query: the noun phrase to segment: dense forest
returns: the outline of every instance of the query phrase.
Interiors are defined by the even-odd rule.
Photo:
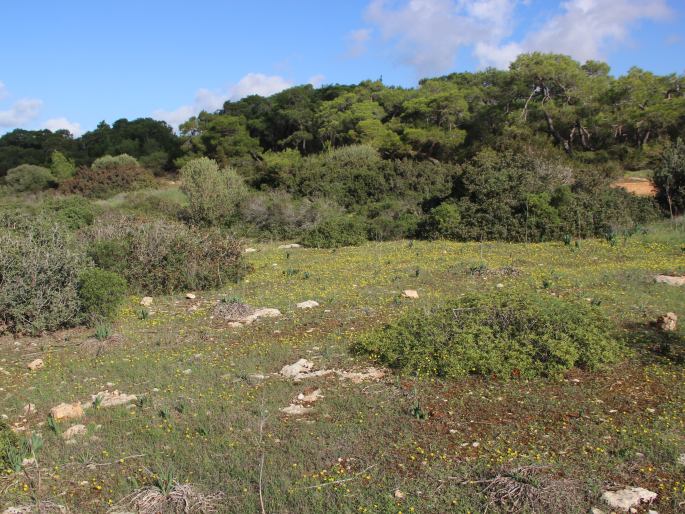
[[[86,196],[92,192],[83,182],[103,182],[107,186],[96,188],[100,197],[126,189],[127,180],[139,187],[150,186],[149,177],[122,178],[93,174],[93,163],[104,157],[126,154],[147,174],[170,175],[200,157],[210,158],[222,169],[234,168],[246,193],[237,194],[230,214],[200,222],[228,226],[247,234],[274,237],[300,237],[303,230],[331,222],[325,232],[350,232],[380,239],[403,237],[446,237],[456,239],[542,240],[552,238],[583,237],[630,229],[664,213],[676,215],[684,211],[683,146],[679,141],[685,134],[685,75],[660,76],[634,67],[618,78],[611,75],[607,64],[591,61],[581,64],[564,55],[534,53],[522,55],[505,70],[490,69],[421,80],[417,88],[386,87],[380,79],[355,85],[295,86],[267,98],[255,95],[224,104],[216,113],[203,112],[181,124],[178,134],[166,123],[148,118],[104,123],[75,139],[67,132],[15,130],[0,137],[0,177],[15,190],[54,188]],[[651,199],[638,199],[607,186],[628,170],[653,170],[661,214]],[[44,169],[39,185],[28,185],[28,170]]]

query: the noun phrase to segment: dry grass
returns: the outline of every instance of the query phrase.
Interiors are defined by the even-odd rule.
[[[221,501],[223,497],[223,493],[205,494],[201,493],[191,484],[176,484],[165,494],[158,486],[149,486],[138,489],[122,500],[112,512],[123,507],[134,509],[137,514],[211,514],[217,512]]]
[[[498,507],[506,512],[514,513],[525,512],[552,512],[557,513],[580,512],[582,503],[582,495],[578,483],[574,480],[555,476],[550,468],[545,466],[523,466],[509,469],[503,469],[488,478],[478,481],[488,498],[488,507]]]

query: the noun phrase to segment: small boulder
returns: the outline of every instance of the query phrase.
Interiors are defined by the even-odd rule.
[[[673,286],[681,286],[685,285],[685,276],[677,276],[661,275],[657,275],[654,280],[658,283],[662,283]]]
[[[65,440],[71,440],[77,436],[84,435],[87,430],[85,425],[77,424],[72,426],[62,433],[62,438]]]
[[[404,499],[406,495],[400,489],[396,489],[394,492],[394,497],[399,500]]]
[[[262,317],[267,318],[272,318],[281,316],[281,312],[277,309],[273,308],[261,308],[255,310],[252,314],[244,318],[242,322],[246,324],[250,324],[254,321]]]
[[[320,305],[319,303],[313,300],[306,300],[308,301],[301,302],[296,304],[296,307],[300,309],[310,309],[316,307]]]
[[[650,504],[658,497],[657,493],[648,490],[640,487],[630,487],[615,491],[607,491],[603,493],[602,498],[610,507],[627,512],[633,507],[639,506],[643,504]]]
[[[293,244],[287,244],[281,245],[277,248],[282,249],[290,249],[301,248],[301,245],[296,243],[291,243]]]
[[[279,373],[286,378],[298,378],[300,375],[308,373],[313,369],[314,363],[303,358],[299,360],[293,364],[283,366]]]
[[[247,248],[243,250],[243,253],[253,253],[257,251],[255,248]]]
[[[92,396],[93,405],[97,400],[99,407],[110,407],[127,404],[137,400],[137,395],[127,395],[116,390],[112,392],[104,391]]]
[[[152,305],[153,303],[153,298],[148,296],[141,298],[140,304],[141,306],[148,307]]]
[[[668,313],[659,317],[656,321],[656,325],[659,330],[666,332],[672,332],[676,330],[677,326],[677,322],[678,318],[676,314],[672,312],[668,312]]]
[[[191,300],[195,299],[196,297],[197,296],[193,293],[186,293],[185,298]]]
[[[280,411],[287,415],[304,415],[309,413],[313,411],[313,407],[308,407],[298,404],[290,404],[289,406],[284,408],[280,409]]]
[[[71,404],[62,403],[50,409],[50,415],[54,420],[69,419],[81,418],[84,414],[83,408],[79,402],[76,402]]]
[[[304,403],[312,403],[323,397],[320,389],[315,389],[312,391],[306,391],[298,395],[297,400]]]
[[[407,298],[414,299],[418,299],[419,297],[418,292],[415,290],[407,289],[402,292],[402,297]]]
[[[23,406],[23,416],[27,416],[36,412],[36,408],[35,404],[29,403]]]
[[[32,371],[36,371],[43,368],[44,366],[44,361],[41,359],[36,359],[32,361],[27,365],[28,369]]]

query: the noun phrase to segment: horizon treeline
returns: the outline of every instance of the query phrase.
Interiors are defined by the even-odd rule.
[[[222,166],[250,167],[276,157],[270,154],[307,156],[350,145],[372,146],[383,159],[404,159],[450,163],[464,163],[487,147],[560,159],[612,173],[619,169],[641,169],[653,166],[665,148],[685,133],[685,76],[681,74],[659,75],[634,67],[624,75],[613,77],[607,64],[595,61],[580,63],[565,55],[533,53],[520,55],[507,70],[488,69],[476,72],[462,72],[421,80],[417,88],[388,87],[380,81],[364,81],[356,85],[295,86],[268,97],[253,95],[237,101],[228,101],[217,112],[203,112],[182,123],[177,134],[167,123],[149,118],[116,120],[112,125],[102,122],[96,128],[75,139],[68,131],[30,130],[17,129],[0,136],[0,177],[19,164],[49,165],[53,151],[59,151],[77,166],[87,166],[103,155],[129,154],[154,173],[172,172],[193,158],[205,156],[216,160]]]

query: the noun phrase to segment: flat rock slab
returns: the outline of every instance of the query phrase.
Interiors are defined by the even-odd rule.
[[[415,290],[407,289],[402,292],[402,297],[407,298],[414,299],[418,299],[419,297],[418,292]]]
[[[27,365],[27,368],[32,371],[36,371],[43,368],[44,366],[44,361],[41,359],[35,359]]]
[[[116,390],[112,392],[103,391],[91,396],[94,405],[97,400],[99,407],[110,407],[128,404],[137,400],[137,396],[125,394]]]
[[[140,305],[143,306],[148,307],[152,305],[153,303],[153,298],[151,297],[143,297],[141,300]]]
[[[648,490],[640,487],[630,487],[615,491],[607,491],[603,493],[602,498],[610,507],[627,512],[633,507],[637,507],[643,504],[649,504],[657,498],[657,493]]]
[[[56,420],[81,418],[84,414],[84,412],[80,402],[76,402],[71,404],[62,403],[50,409],[50,416]]]
[[[299,244],[293,243],[291,244],[287,244],[281,245],[277,248],[280,249],[290,249],[301,248],[301,245]]]
[[[317,307],[321,304],[313,300],[306,300],[308,301],[301,302],[296,304],[296,307],[300,309],[309,309]]]
[[[311,407],[304,406],[299,404],[290,404],[289,406],[284,408],[280,409],[280,411],[287,415],[303,415],[311,413],[314,409]]]
[[[85,425],[79,424],[75,424],[65,431],[61,435],[64,440],[70,440],[78,436],[85,434],[87,430]]]
[[[654,280],[658,283],[663,283],[668,285],[677,286],[681,286],[685,285],[685,276],[677,276],[661,275],[657,275]]]

